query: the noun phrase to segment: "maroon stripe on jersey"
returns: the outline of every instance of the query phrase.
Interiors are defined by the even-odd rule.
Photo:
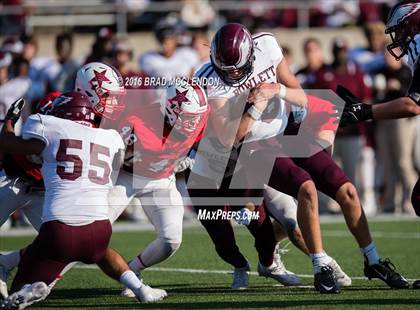
[[[206,105],[206,97],[203,92],[202,88],[197,84],[192,85],[198,94],[200,99],[200,106],[202,106]]]

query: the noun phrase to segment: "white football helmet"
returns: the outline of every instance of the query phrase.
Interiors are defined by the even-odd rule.
[[[90,99],[91,103],[95,104],[95,112],[102,117],[116,120],[125,107],[124,98],[126,91],[124,86],[122,77],[118,70],[109,65],[98,62],[92,62],[86,64],[78,70],[75,85],[75,90],[84,94]]]
[[[164,115],[167,122],[175,129],[186,136],[195,131],[197,126],[202,120],[205,115],[207,115],[209,108],[206,95],[202,87],[197,84],[193,85],[188,81],[184,80],[180,80],[175,83],[167,87],[165,100],[161,100],[161,110]]]

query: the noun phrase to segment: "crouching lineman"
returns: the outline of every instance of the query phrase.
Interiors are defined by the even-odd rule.
[[[25,123],[22,132],[22,137],[15,136],[12,123],[19,119],[22,101],[17,102],[5,125],[8,127],[0,139],[0,150],[8,153],[33,154],[41,155],[43,162],[41,170],[46,189],[41,228],[39,234],[24,252],[11,288],[11,294],[1,305],[2,309],[22,309],[47,297],[52,286],[66,267],[77,260],[89,264],[95,263],[110,277],[131,288],[140,301],[154,301],[162,299],[168,294],[163,290],[153,289],[141,282],[129,268],[123,258],[115,251],[108,247],[112,231],[108,215],[108,193],[113,184],[110,176],[122,163],[124,144],[116,130],[106,130],[97,128],[100,120],[87,96],[74,92],[68,92],[54,99],[52,115],[32,114]]]
[[[41,225],[42,207],[44,196],[43,182],[39,164],[34,163],[25,156],[17,154],[11,155],[7,153],[5,157],[4,168],[8,177],[0,184],[0,196],[2,200],[8,201],[7,205],[0,208],[0,227],[15,209],[21,208],[34,228],[39,231]],[[116,69],[103,63],[96,62],[92,62],[85,65],[78,70],[75,83],[75,90],[86,95],[94,106],[95,113],[100,116],[102,121],[106,120],[115,119],[120,116],[124,106],[122,98],[126,93],[121,76]],[[0,255],[0,295],[6,298],[8,294],[7,289],[7,279],[8,275],[12,269],[18,266],[21,256],[22,251],[18,250],[4,255]],[[36,112],[42,114],[49,114],[52,107],[52,101],[61,93],[48,93],[38,104],[36,108]],[[20,203],[9,203],[11,201]]]
[[[397,61],[404,57],[408,57],[408,63],[413,73],[413,78],[409,89],[407,95],[388,102],[372,105],[362,103],[351,93],[343,87],[338,87],[337,92],[346,103],[346,105],[340,121],[340,126],[344,126],[372,119],[377,120],[404,118],[420,115],[420,3],[417,1],[402,1],[394,6],[390,11],[387,22],[385,32],[390,35],[392,41],[387,47],[388,51]],[[412,194],[412,205],[417,215],[420,216],[420,178],[414,187]],[[416,280],[413,285],[414,288],[420,288],[420,280]],[[382,277],[378,272],[377,276]]]
[[[182,242],[182,227],[184,208],[182,196],[176,187],[174,169],[180,161],[184,159],[194,143],[200,139],[206,126],[209,110],[205,94],[201,87],[186,81],[179,81],[160,92],[155,92],[163,95],[159,98],[155,96],[146,100],[148,102],[141,103],[136,95],[134,109],[130,111],[130,94],[128,94],[126,115],[121,124],[121,134],[127,147],[123,168],[119,175],[115,188],[110,192],[109,199],[111,221],[119,216],[133,197],[137,197],[140,201],[144,211],[153,225],[157,234],[157,238],[129,262],[129,267],[137,273],[168,258],[176,252]],[[129,297],[133,295],[131,291],[127,289],[122,294]]]

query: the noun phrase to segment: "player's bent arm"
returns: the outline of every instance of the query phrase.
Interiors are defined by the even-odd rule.
[[[279,89],[280,97],[293,104],[302,107],[306,107],[308,100],[305,93],[300,84],[298,80],[295,76],[290,70],[287,61],[283,58],[281,62],[278,65],[276,69],[277,82],[279,83]],[[283,90],[281,85],[283,85]]]
[[[372,106],[373,119],[378,120],[391,119],[411,117],[418,115],[420,115],[420,107],[412,98],[408,97],[401,97],[391,101],[385,103]]]
[[[6,127],[3,131],[0,136],[0,151],[5,153],[18,154],[28,155],[33,154],[41,154],[46,144],[43,141],[35,139],[24,140],[24,139],[15,135],[12,122],[7,120],[4,125]]]
[[[238,126],[237,120],[232,120],[231,114],[228,106],[229,104],[227,98],[219,98],[215,99],[210,99],[209,104],[212,108],[210,114],[210,120],[214,131],[218,139],[223,145],[227,147],[231,147],[235,141],[236,133]]]

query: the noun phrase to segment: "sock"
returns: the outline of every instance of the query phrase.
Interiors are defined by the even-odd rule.
[[[378,263],[380,258],[379,253],[378,255],[377,249],[373,241],[369,244],[369,245],[363,248],[360,248],[360,250],[365,259],[368,263],[369,265],[373,265]]]
[[[320,253],[310,253],[310,256],[312,260],[315,274],[320,272],[321,267],[324,266],[328,265],[331,262],[332,258],[327,255],[325,251],[324,251]]]
[[[132,270],[127,270],[121,274],[120,279],[119,281],[126,287],[132,290],[133,291],[143,286],[144,285]]]
[[[141,253],[139,255],[129,262],[128,265],[131,270],[137,273],[146,268],[142,262],[140,258]]]
[[[21,255],[20,256],[20,251],[15,251],[8,254],[6,254],[0,255],[0,264],[4,266],[7,270],[10,270],[14,268],[15,267],[17,267],[20,261]]]

